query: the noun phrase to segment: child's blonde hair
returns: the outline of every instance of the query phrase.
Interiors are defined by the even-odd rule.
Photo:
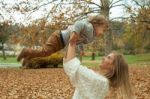
[[[106,27],[107,29],[108,27],[108,20],[102,15],[97,15],[93,16],[90,16],[89,18],[89,22],[93,24],[94,25],[102,25]]]

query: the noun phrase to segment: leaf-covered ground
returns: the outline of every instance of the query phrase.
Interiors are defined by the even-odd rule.
[[[28,70],[18,69],[0,69],[0,99],[71,99],[74,89],[71,85],[68,78],[64,72],[63,68],[51,68],[47,69],[32,69]],[[150,67],[131,67],[130,70],[131,81],[133,90],[135,95],[135,99],[150,99]]]

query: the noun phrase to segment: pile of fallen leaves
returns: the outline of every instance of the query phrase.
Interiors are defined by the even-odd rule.
[[[66,74],[64,72],[63,68],[49,68],[47,69],[26,69],[28,70],[22,69],[0,69],[0,99],[71,99],[72,95],[73,95],[74,89],[70,83],[68,78]],[[150,99],[150,67],[131,67],[130,70],[130,74],[131,82],[134,94],[135,94],[135,99]]]
[[[130,68],[130,76],[133,93],[136,95],[134,95],[135,97],[135,99],[150,99],[150,66],[148,67],[134,67]]]

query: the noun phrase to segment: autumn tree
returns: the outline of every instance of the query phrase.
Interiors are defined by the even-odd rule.
[[[0,42],[1,46],[0,44],[0,50],[2,50],[2,52],[4,60],[6,60],[5,50],[4,45],[8,39],[10,34],[11,34],[12,26],[10,25],[10,21],[7,21],[0,23]]]
[[[41,1],[42,0],[34,1],[32,0],[28,1],[20,1],[16,3],[12,6],[12,10],[15,11],[19,12],[25,15],[26,17],[27,23],[29,20],[32,21],[34,17],[33,17],[35,13],[42,11],[42,13],[38,16],[48,21],[51,25],[59,27],[59,29],[65,29],[68,25],[73,24],[73,22],[79,19],[85,18],[86,17],[90,14],[97,13],[105,15],[108,20],[110,20],[110,9],[111,9],[117,6],[123,6],[124,0],[100,0],[97,2],[95,2],[91,0],[68,0],[70,1],[64,0],[60,0],[62,1],[57,0]],[[105,52],[108,53],[109,53],[112,48],[112,43],[111,28],[105,36]]]
[[[150,46],[150,39],[149,41],[150,36],[149,31],[150,33],[150,4],[149,0],[143,0],[145,1],[139,0],[133,0],[132,3],[133,3],[132,5],[136,5],[131,7],[131,4],[128,9],[128,11],[130,14],[130,22],[129,20],[132,29],[131,30],[132,35],[133,33],[132,40],[134,40],[134,43],[135,53],[140,53],[141,51],[141,53],[145,52],[144,49],[145,47]]]

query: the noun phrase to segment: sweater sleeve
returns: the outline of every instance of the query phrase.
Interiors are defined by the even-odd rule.
[[[76,21],[73,25],[73,27],[71,31],[71,32],[75,32],[79,34],[83,31],[84,27],[84,23],[81,21]]]
[[[81,65],[79,60],[76,58],[74,58],[67,62],[64,62],[63,67],[64,65],[64,69],[66,73],[69,77],[71,82],[73,85],[74,86],[79,89],[80,93],[84,99],[100,99],[95,97],[105,97],[106,94],[108,90],[108,82],[106,78],[101,75],[100,75],[96,73],[92,70],[87,68],[87,67]],[[94,97],[96,98],[93,98]]]

